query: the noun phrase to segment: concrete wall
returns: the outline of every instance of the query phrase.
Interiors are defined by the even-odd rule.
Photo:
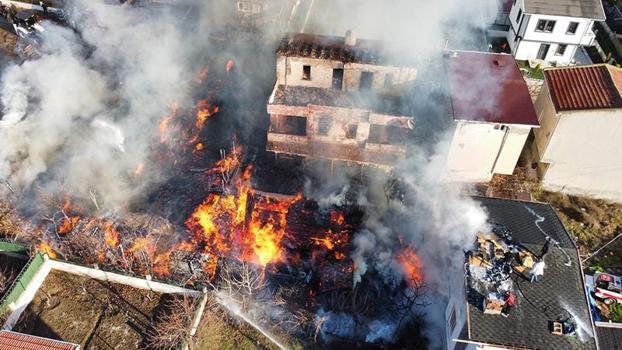
[[[447,159],[447,175],[449,181],[466,182],[488,182],[494,173],[505,174],[512,174],[529,133],[530,126],[506,125],[507,130],[501,130],[499,124],[478,122],[457,121]]]
[[[295,86],[314,87],[326,89],[331,89],[332,85],[333,69],[344,69],[343,90],[348,91],[354,91],[359,89],[362,72],[370,72],[374,74],[372,85],[372,89],[379,90],[384,89],[386,76],[391,74],[394,86],[416,80],[417,70],[413,68],[403,67],[374,65],[355,63],[344,63],[340,61],[335,61],[323,59],[317,59],[298,57],[291,57],[279,56],[277,59],[277,84],[289,86]],[[311,79],[307,80],[303,79],[303,65],[311,65]]]
[[[465,292],[465,283],[463,271],[458,270],[449,274],[450,282],[448,286],[449,301],[445,311],[445,316],[446,338],[447,350],[453,350],[456,345],[455,339],[459,339],[460,334],[463,328],[467,326],[467,309],[466,311],[467,302]],[[453,331],[450,326],[450,320],[452,312],[455,312],[456,322]]]
[[[135,288],[151,290],[159,293],[176,294],[185,294],[191,296],[199,296],[201,292],[180,287],[130,276],[113,273],[56,260],[49,259],[46,254],[44,262],[28,285],[26,289],[16,301],[10,305],[10,313],[4,325],[4,329],[11,330],[25,309],[32,300],[47,276],[53,270],[57,270],[69,273],[88,277],[99,280],[131,286]]]
[[[538,96],[534,105],[540,124],[540,128],[534,130],[534,134],[535,138],[532,147],[532,154],[536,155],[536,159],[533,161],[539,161],[544,153],[559,121],[559,116],[556,115],[556,112],[550,96],[550,91],[547,84],[544,84],[540,93]]]
[[[541,156],[541,161],[549,164],[542,180],[545,189],[560,191],[572,194],[583,194],[622,202],[622,147],[619,142],[622,138],[622,110],[609,109],[584,111],[562,112],[558,119],[557,125],[550,137],[550,141]]]

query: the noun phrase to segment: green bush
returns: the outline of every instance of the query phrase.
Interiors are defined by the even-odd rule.
[[[618,303],[615,303],[609,306],[610,316],[610,320],[614,322],[622,322],[622,304]]]

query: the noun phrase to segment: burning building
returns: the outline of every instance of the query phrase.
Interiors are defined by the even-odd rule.
[[[488,212],[492,230],[478,234],[475,246],[466,256],[465,270],[466,278],[462,280],[463,273],[456,272],[462,281],[456,281],[446,312],[447,349],[523,349],[527,348],[548,349],[596,349],[592,320],[590,315],[577,248],[551,206],[545,204],[486,198],[477,199]],[[529,275],[539,261],[544,261],[544,274],[530,283]]]
[[[406,155],[405,142],[413,125],[411,117],[403,110],[401,100],[407,85],[415,81],[418,72],[412,63],[396,60],[387,54],[382,42],[358,39],[350,30],[344,38],[306,34],[291,34],[282,40],[277,50],[276,83],[267,106],[270,117],[267,150],[276,154],[284,154],[307,158],[319,158],[349,163],[390,167]]]

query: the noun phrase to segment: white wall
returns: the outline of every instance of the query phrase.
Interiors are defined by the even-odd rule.
[[[571,62],[579,45],[591,45],[594,37],[592,30],[593,21],[591,19],[533,14],[525,14],[523,0],[517,0],[510,12],[510,19],[513,27],[520,35],[520,18],[517,22],[518,11],[522,9],[522,16],[528,15],[525,19],[523,24],[526,28],[523,38],[516,42],[514,41],[515,35],[511,28],[506,38],[516,59],[523,60],[531,60],[536,59],[541,43],[547,43],[551,45],[548,53],[544,60],[548,62],[553,62],[564,65]],[[555,20],[556,24],[552,32],[548,33],[536,31],[537,24],[540,19],[551,20]],[[575,34],[567,34],[568,25],[572,22],[577,22],[578,26]],[[560,43],[568,45],[567,49],[563,55],[556,55],[555,53]]]
[[[584,194],[618,201],[622,202],[622,110],[608,109],[601,110],[562,112],[559,117],[557,125],[546,148],[543,152],[541,160],[549,165],[543,179],[543,185],[547,189],[576,194]]]
[[[494,128],[499,124],[478,122],[456,121],[456,126],[448,154],[446,163],[448,180],[459,182],[488,182],[492,177],[493,173],[512,174],[531,127],[525,126],[505,125],[509,128],[504,143],[505,130]],[[500,155],[495,166],[495,160]]]
[[[538,52],[542,43],[533,41],[522,40],[518,42],[517,47],[514,52],[514,57],[518,60],[533,60],[537,59]],[[550,47],[544,61],[557,63],[563,65],[567,64],[571,62],[578,47],[575,45],[568,45],[563,55],[557,55],[556,51],[559,45],[555,43],[549,43]]]

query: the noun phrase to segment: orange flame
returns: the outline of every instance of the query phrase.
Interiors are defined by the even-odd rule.
[[[43,241],[41,241],[36,247],[39,252],[47,254],[49,257],[53,259],[57,257],[57,254],[50,245]]]
[[[206,253],[218,256],[228,256],[264,266],[268,264],[279,260],[282,256],[281,242],[285,234],[286,218],[290,206],[302,197],[298,195],[292,199],[270,199],[262,197],[254,198],[253,210],[249,212],[249,197],[255,194],[249,184],[252,168],[248,167],[236,181],[234,194],[210,194],[194,211],[185,224],[194,235],[194,241],[204,243]],[[221,171],[230,171],[236,168],[240,163],[239,156],[241,151],[238,149],[227,157],[216,163],[216,167]]]
[[[152,270],[155,275],[161,278],[170,275],[169,267],[171,251],[169,251],[156,256],[153,263]]]
[[[337,211],[331,211],[330,216],[330,218],[331,222],[335,224],[340,226],[344,224],[345,222],[345,217],[343,212]]]
[[[58,234],[64,235],[69,233],[73,230],[80,219],[80,216],[65,216],[60,226],[58,226],[57,230]]]
[[[422,281],[423,277],[421,271],[421,263],[419,258],[414,251],[409,245],[397,254],[396,260],[401,264],[405,279],[409,285],[413,286],[413,285]]]
[[[115,227],[113,223],[105,223],[104,226],[104,236],[105,242],[109,247],[113,247],[114,248],[118,247],[120,242],[119,239],[119,234]]]
[[[219,112],[219,106],[213,105],[207,100],[203,99],[198,101],[196,108],[197,109],[195,125],[197,129],[202,129],[207,119]]]
[[[163,118],[160,122],[158,126],[160,134],[160,142],[165,144],[168,140],[170,130],[169,125],[172,120],[176,117],[179,106],[178,102],[172,102],[169,107],[171,113]]]

